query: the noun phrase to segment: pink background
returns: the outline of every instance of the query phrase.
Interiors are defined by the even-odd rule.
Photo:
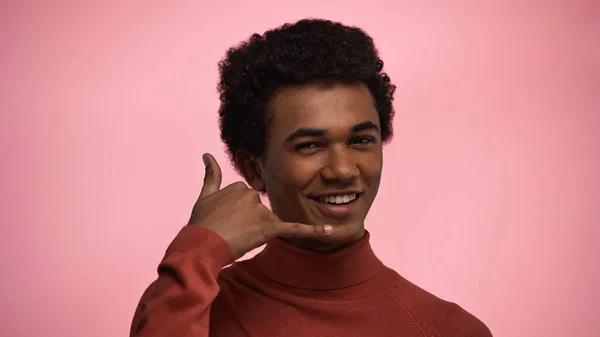
[[[483,320],[497,336],[600,337],[600,206],[600,3],[538,1],[539,5],[489,1],[321,1],[218,1],[207,3],[188,1],[71,1],[2,1],[0,8],[0,52],[1,258],[0,336],[126,336],[135,306],[145,286],[156,277],[156,266],[169,242],[187,220],[201,186],[203,169],[200,157],[204,151],[213,152],[225,170],[226,184],[238,179],[226,161],[217,131],[216,64],[228,47],[256,32],[308,16],[325,17],[364,27],[374,37],[384,59],[386,70],[397,84],[395,141],[386,148],[383,187],[368,220],[375,250],[384,262],[428,291],[459,304]]]

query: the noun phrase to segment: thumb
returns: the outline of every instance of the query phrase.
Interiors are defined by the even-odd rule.
[[[205,165],[205,173],[203,186],[199,197],[207,196],[219,191],[222,180],[222,175],[220,167],[215,158],[211,154],[207,153],[202,156],[203,161]]]

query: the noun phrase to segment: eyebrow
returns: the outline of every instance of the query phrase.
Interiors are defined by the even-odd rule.
[[[353,133],[357,133],[363,131],[372,130],[376,131],[380,131],[379,127],[373,123],[369,121],[365,121],[367,122],[360,123],[353,126],[351,132]]]
[[[326,129],[304,128],[299,128],[287,137],[285,141],[292,141],[298,138],[309,137],[317,137],[326,135],[328,133]],[[372,122],[367,121],[354,125],[351,129],[351,133],[357,133],[363,131],[371,130],[380,131],[379,127]]]

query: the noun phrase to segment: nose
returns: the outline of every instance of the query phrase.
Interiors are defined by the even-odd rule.
[[[327,162],[321,171],[321,177],[327,181],[347,183],[352,181],[359,176],[360,172],[355,158],[345,149],[331,149],[331,150],[327,158]]]

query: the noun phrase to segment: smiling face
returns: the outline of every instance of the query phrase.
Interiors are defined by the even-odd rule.
[[[258,166],[242,165],[245,177],[253,188],[266,191],[274,212],[284,221],[312,224],[329,224],[334,226],[333,234],[318,241],[292,241],[295,245],[314,250],[332,250],[356,241],[364,235],[364,220],[376,196],[380,182],[382,167],[382,144],[378,114],[372,96],[366,86],[359,84],[346,85],[340,84],[326,86],[314,84],[281,89],[273,96],[270,106],[271,117],[264,156],[257,159]]]

